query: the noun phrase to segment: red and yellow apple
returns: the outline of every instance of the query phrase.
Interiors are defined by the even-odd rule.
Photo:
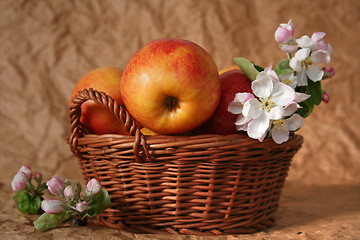
[[[121,92],[124,104],[132,116],[144,127],[159,134],[178,134],[190,131],[204,123],[213,114],[219,101],[220,95],[220,81],[217,67],[212,57],[205,50],[195,43],[186,40],[165,38],[167,39],[157,39],[147,44],[137,51],[127,64],[124,70],[121,82]]]
[[[233,101],[236,93],[245,92],[252,93],[251,84],[251,80],[239,69],[230,70],[226,71],[220,75],[221,89],[221,95],[219,103],[212,117],[201,126],[195,130],[195,133],[200,134],[219,134],[224,135],[238,133],[236,129],[235,122],[238,116],[228,112],[228,108],[229,104]]]
[[[72,99],[74,99],[78,92],[84,89],[91,88],[104,92],[115,100],[119,105],[123,105],[120,89],[120,84],[122,73],[120,69],[113,67],[104,67],[100,68],[97,68],[84,75],[76,84],[72,92],[70,100],[70,106],[72,103]],[[81,111],[82,111],[80,120],[90,133],[101,134],[118,134],[127,135],[124,124],[119,120],[104,106],[89,100],[81,105]]]

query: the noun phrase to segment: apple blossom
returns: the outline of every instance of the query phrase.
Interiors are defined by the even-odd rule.
[[[79,202],[78,204],[77,202],[76,209],[77,211],[82,213],[83,212],[87,210],[88,208],[88,204],[85,202]]]
[[[75,194],[72,186],[71,185],[67,185],[69,186],[66,186],[64,190],[64,194],[65,198],[69,199],[73,199],[75,196]]]
[[[330,101],[330,97],[329,92],[328,94],[325,90],[323,93],[322,101],[326,103],[328,103]]]
[[[326,44],[324,38],[326,34],[322,32],[314,32],[311,38],[309,36],[305,35],[298,39],[296,39],[296,41],[299,47],[302,48],[309,48],[313,51],[322,50],[326,50],[330,55],[332,52],[332,47],[330,44]]]
[[[64,203],[60,200],[50,199],[46,199],[42,201],[41,206],[41,207],[46,213],[50,214],[54,214],[59,213],[63,211],[64,211]]]
[[[30,179],[32,175],[32,171],[30,167],[26,165],[24,165],[19,169],[20,170],[18,171],[23,173],[27,180],[31,180]]]
[[[333,67],[324,67],[321,69],[325,72],[324,73],[323,79],[332,78],[335,74],[335,69],[334,71]]]
[[[290,40],[294,38],[294,28],[291,18],[286,25],[285,23],[280,24],[280,25],[275,32],[275,38],[277,42],[282,43],[286,43],[290,41]]]
[[[18,171],[13,178],[13,182],[12,180],[11,185],[13,191],[20,191],[26,188],[26,187],[28,180],[24,174],[25,173]]]
[[[307,77],[315,82],[322,79],[324,75],[324,71],[313,63],[330,63],[330,56],[328,52],[324,50],[318,50],[312,53],[310,48],[302,48],[296,52],[294,57],[290,59],[289,66],[297,72],[297,86],[304,86],[308,85],[307,81]]]
[[[91,193],[97,193],[95,194],[80,195],[80,194],[82,188],[78,180],[73,186],[70,180],[66,179],[65,182],[58,176],[54,176],[52,179],[57,190],[61,189],[62,183],[66,186],[59,198],[63,200],[47,199],[42,201],[41,207],[45,212],[33,223],[37,230],[41,231],[45,231],[49,229],[54,228],[70,220],[76,226],[83,226],[87,224],[87,218],[88,216],[92,217],[101,212],[110,206],[111,202],[108,192],[101,188],[97,180],[90,181],[88,189]],[[50,214],[56,214],[55,216]]]
[[[275,32],[275,39],[280,45],[280,49],[288,53],[290,53],[295,52],[298,47],[296,41],[294,34],[294,26],[291,19],[290,19],[287,24],[284,23],[280,24],[280,25]]]
[[[247,124],[247,132],[250,137],[262,141],[266,135],[270,127],[271,120],[278,120],[283,118],[284,114],[284,107],[289,105],[294,102],[295,96],[295,90],[281,82],[274,81],[268,73],[264,71],[259,73],[255,81],[252,82],[252,88],[254,95],[258,98],[252,98],[245,102],[243,107],[242,114],[245,118],[252,119]]]
[[[86,191],[85,191],[87,195],[96,195],[101,189],[101,185],[99,183],[96,179],[91,179],[87,184],[87,186]]]
[[[63,193],[64,187],[65,189],[65,184],[63,180],[60,176],[56,175],[54,176],[53,176],[51,180],[49,180],[46,184],[48,188],[48,189],[52,194],[57,195],[62,195]]]
[[[40,172],[39,174],[38,172],[34,174],[34,179],[38,181],[41,181],[42,180],[42,176]]]
[[[295,131],[302,127],[304,125],[304,121],[302,117],[298,114],[294,113],[290,118],[284,118],[276,120],[275,119],[272,123],[273,126],[270,131],[272,138],[277,144],[280,144],[287,141],[289,138],[290,131]]]

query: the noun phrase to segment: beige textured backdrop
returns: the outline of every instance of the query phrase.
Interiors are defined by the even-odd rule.
[[[124,67],[129,59],[141,46],[154,39],[162,37],[184,38],[198,43],[214,57],[219,69],[232,65],[232,57],[245,57],[263,66],[276,63],[285,56],[274,41],[274,32],[280,23],[293,19],[297,37],[319,31],[327,32],[326,40],[334,47],[331,64],[336,70],[335,77],[325,82],[324,86],[332,96],[329,104],[321,104],[310,117],[305,120],[305,126],[299,131],[305,138],[304,146],[295,158],[288,178],[288,182],[312,185],[360,185],[360,111],[359,82],[360,28],[360,0],[298,0],[294,1],[248,0],[243,1],[229,0],[168,1],[152,0],[111,0],[71,1],[61,0],[45,1],[1,0],[0,5],[0,139],[0,184],[2,192],[10,193],[10,181],[21,165],[26,164],[43,173],[45,180],[56,174],[72,180],[82,179],[78,165],[65,140],[69,133],[68,103],[71,91],[78,79],[94,68],[108,66]],[[3,197],[1,203],[9,201]]]

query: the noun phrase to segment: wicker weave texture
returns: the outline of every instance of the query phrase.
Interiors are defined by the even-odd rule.
[[[133,232],[152,233],[160,232],[203,235],[216,235],[255,232],[273,226],[281,192],[292,158],[301,146],[303,139],[300,135],[291,136],[288,142],[279,145],[267,138],[261,143],[241,134],[224,136],[218,135],[176,136],[144,136],[136,129],[136,125],[126,111],[127,110],[113,104],[111,98],[90,89],[79,94],[77,105],[71,109],[72,133],[70,140],[71,149],[77,157],[86,180],[97,178],[108,192],[114,205],[98,216],[99,223],[109,227],[120,228]],[[79,107],[86,99],[91,99],[112,109],[121,108],[121,110],[112,110],[115,115],[128,121],[128,126],[134,136],[114,135],[94,135],[85,133],[78,120],[80,112]]]

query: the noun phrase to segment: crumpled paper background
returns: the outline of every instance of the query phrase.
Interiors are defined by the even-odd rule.
[[[124,67],[129,59],[141,46],[154,39],[164,37],[184,38],[196,42],[211,54],[220,69],[233,65],[233,57],[244,57],[264,67],[275,64],[285,56],[274,40],[274,33],[279,24],[293,19],[296,36],[309,35],[316,31],[327,32],[326,41],[334,47],[331,63],[336,72],[335,77],[324,82],[323,86],[331,95],[330,103],[318,106],[310,117],[305,120],[305,126],[298,132],[306,138],[303,147],[295,157],[283,193],[275,227],[260,233],[238,236],[222,236],[217,239],[355,239],[359,236],[360,208],[360,130],[360,106],[358,73],[360,49],[360,2],[356,0],[312,0],[276,1],[264,0],[246,1],[226,0],[219,1],[191,0],[132,0],[50,1],[2,0],[0,4],[1,57],[0,62],[0,185],[1,193],[0,232],[4,239],[95,239],[105,236],[109,239],[169,239],[166,235],[138,235],[99,226],[93,221],[88,227],[56,229],[42,234],[34,230],[32,223],[37,217],[19,214],[11,198],[14,194],[9,186],[13,176],[22,164],[30,165],[34,171],[40,171],[46,180],[56,173],[71,180],[82,180],[81,171],[66,142],[69,131],[68,101],[74,84],[85,74],[95,68],[105,66]],[[173,239],[215,239],[208,237],[174,236]]]

